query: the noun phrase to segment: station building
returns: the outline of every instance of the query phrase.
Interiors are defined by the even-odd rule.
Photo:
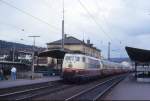
[[[90,39],[89,41],[88,39],[86,44],[85,42],[78,39],[72,36],[67,37],[65,34],[64,43],[64,48],[69,50],[72,51],[80,52],[93,57],[100,58],[101,58],[101,50],[100,50],[93,46],[93,44],[91,44]],[[47,46],[48,50],[54,49],[55,47],[56,49],[59,48],[63,47],[61,45],[62,40],[61,39],[56,41],[48,43],[47,42]],[[53,60],[52,58],[49,58],[49,62],[50,64]]]
[[[102,58],[101,54],[101,50],[100,50],[93,46],[93,44],[91,44],[90,40],[87,40],[87,42],[83,41],[80,40],[72,36],[68,36],[68,38],[65,34],[64,43],[64,50],[62,50],[62,39],[54,41],[54,42],[47,43],[47,49],[44,51],[39,53],[38,56],[37,62],[35,62],[35,71],[43,73],[45,75],[53,75],[54,72],[57,76],[58,73],[58,76],[61,72],[62,68],[62,64],[64,56],[67,53],[81,53],[97,58]]]
[[[64,48],[67,49],[71,50],[72,51],[78,51],[86,54],[97,58],[101,58],[101,50],[100,50],[93,46],[94,45],[90,43],[90,39],[89,41],[88,39],[86,44],[85,42],[78,39],[74,37],[70,36],[69,37],[65,37],[64,40]],[[56,41],[48,43],[47,42],[47,46],[48,50],[50,50],[54,48],[61,48],[62,47],[61,44],[62,40],[61,39]]]

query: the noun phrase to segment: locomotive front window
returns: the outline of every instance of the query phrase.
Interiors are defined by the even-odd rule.
[[[76,62],[77,61],[80,61],[80,57],[75,57]]]
[[[73,61],[74,60],[74,56],[66,56],[65,60],[68,61]]]

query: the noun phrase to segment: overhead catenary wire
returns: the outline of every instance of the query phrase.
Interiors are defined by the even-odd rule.
[[[113,40],[109,34],[104,30],[100,23],[98,23],[98,22],[95,18],[86,7],[81,1],[82,0],[78,0],[80,4],[88,14],[91,19],[97,24],[99,28],[103,33],[103,34],[109,38],[111,43],[112,40],[113,42]],[[119,44],[123,42],[117,38],[114,38],[116,42],[119,42]],[[108,22],[106,22],[106,19],[104,15],[102,16],[104,20],[107,25],[108,28]],[[97,3],[96,5],[99,7],[99,5]],[[110,32],[110,31],[109,30],[109,32]]]
[[[105,36],[107,36],[108,40],[109,38],[110,40],[108,43],[113,41],[109,34],[107,33],[106,32],[101,25],[102,24],[99,24],[97,20],[95,18],[86,7],[81,1],[82,0],[78,0],[80,4],[82,7],[83,9],[84,7],[84,9],[92,20],[96,23],[94,24],[97,24],[99,29],[102,31]],[[117,40],[114,40],[120,44],[122,44],[122,41],[117,38],[114,38]],[[106,20],[105,17],[104,20]],[[108,24],[108,23],[107,22],[107,24]],[[119,44],[119,46],[120,46],[120,45]]]
[[[0,26],[2,24],[6,26],[10,26],[8,27],[15,29],[15,31],[19,31],[19,33],[22,32],[24,33],[21,33],[22,35],[21,39],[26,37],[27,33],[29,36],[31,33],[35,33],[35,32],[27,30],[28,29],[25,29],[22,27],[8,23],[1,21],[0,22]],[[38,35],[42,33],[37,32],[39,33],[36,32],[37,35],[38,33]],[[11,31],[11,33],[12,33],[12,32]],[[58,33],[57,32],[57,34],[58,34]]]
[[[110,23],[106,20],[106,18],[104,14],[101,14],[105,23],[107,27],[109,32],[111,32],[112,31],[110,27]],[[99,2],[101,2],[96,0],[96,4],[95,2],[96,6],[100,9],[99,12],[101,9],[101,7],[99,6],[102,6],[103,7],[102,3],[101,5],[100,4]],[[122,41],[116,37],[112,37],[117,40],[114,40],[118,42],[120,43]]]
[[[102,31],[105,36],[110,40],[112,40],[108,33],[106,33],[106,32],[102,27],[97,21],[94,17],[86,7],[81,1],[82,0],[78,0],[79,3],[82,7],[87,13],[92,20],[93,20],[96,25],[98,25],[99,30]]]
[[[3,0],[0,0],[0,2],[5,4],[19,11],[20,12],[21,12],[33,18],[38,21],[43,23],[49,26],[51,27],[49,28],[53,28],[52,29],[57,31],[60,30],[62,30],[54,26],[43,20],[42,19],[35,16],[19,8],[15,6],[10,3]]]
[[[6,26],[11,26],[9,27],[22,31],[20,30],[24,31],[24,28],[19,27],[21,26],[12,25],[12,24],[1,21],[0,20],[0,24],[2,24]]]
[[[42,4],[51,9],[53,6],[55,0],[52,0],[52,2],[50,3],[44,0],[38,0],[42,2]],[[50,1],[50,0],[49,0],[49,1]]]

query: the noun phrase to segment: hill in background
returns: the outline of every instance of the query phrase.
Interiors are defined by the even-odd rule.
[[[131,60],[127,57],[123,57],[125,58],[111,58],[110,61],[116,62],[120,63],[124,61],[131,62]]]
[[[15,47],[15,51],[21,51],[32,52],[33,50],[33,46],[31,45],[26,45],[18,43],[11,42],[0,40],[0,54],[6,54],[10,52],[8,51],[12,51]],[[39,47],[35,47],[35,51],[41,51],[45,50],[45,48]]]

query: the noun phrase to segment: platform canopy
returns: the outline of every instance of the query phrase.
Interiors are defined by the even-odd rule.
[[[65,54],[70,52],[70,50],[66,49],[62,50],[64,49],[52,49],[44,51],[40,53],[39,53],[38,57],[50,57],[59,59],[63,59]]]
[[[144,63],[150,63],[150,50],[141,49],[130,47],[125,47],[126,50],[131,60],[135,62]]]

